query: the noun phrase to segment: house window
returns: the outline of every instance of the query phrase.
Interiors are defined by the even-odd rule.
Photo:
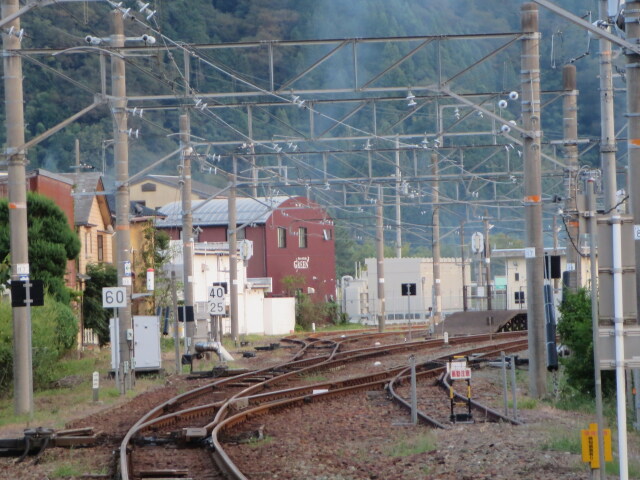
[[[519,273],[517,271],[515,274],[515,280],[517,283],[520,279]]]
[[[521,291],[517,291],[515,292],[514,293],[515,299],[515,303],[518,304],[524,304],[525,300],[525,292]]]
[[[299,243],[299,247],[302,248],[308,248],[307,229],[306,227],[299,227],[298,231]]]
[[[277,231],[278,239],[278,248],[286,248],[286,228],[282,227],[278,227]]]
[[[146,183],[141,186],[141,190],[144,192],[155,192],[156,190],[156,185],[153,183]]]
[[[332,230],[328,229],[323,229],[323,236],[324,240],[328,240],[327,241],[332,239]]]
[[[97,258],[99,262],[103,262],[104,260],[104,247],[103,243],[104,237],[103,235],[98,235],[97,238]]]

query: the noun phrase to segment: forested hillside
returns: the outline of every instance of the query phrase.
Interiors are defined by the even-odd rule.
[[[193,107],[199,93],[245,91],[248,83],[269,90],[268,48],[208,50],[198,46],[247,42],[423,36],[518,32],[520,28],[520,2],[491,0],[353,0],[154,0],[143,14],[138,11],[141,2],[123,2],[136,17],[125,22],[127,37],[150,33],[157,37],[156,48],[127,55],[127,90],[130,95],[185,95],[183,57],[178,45],[191,45],[190,93],[185,96],[184,104]],[[98,51],[29,54],[32,49],[67,49],[85,45],[85,36],[108,37],[110,33],[110,7],[107,2],[61,2],[29,12],[22,18],[26,137],[32,138],[90,104],[101,88]],[[442,50],[427,50],[406,60],[374,84],[379,87],[403,85],[409,90],[414,86],[438,83],[436,72],[454,73],[465,65],[479,64],[452,85],[459,93],[505,92],[519,89],[520,62],[518,44],[480,64],[488,49],[481,40],[456,42],[454,48],[444,41]],[[578,69],[580,136],[594,138],[599,137],[597,42],[575,27],[540,7],[542,90],[560,90],[562,65],[574,61]],[[108,108],[103,105],[29,151],[30,166],[65,172],[75,163],[74,141],[80,141],[81,161],[112,175],[112,119]],[[132,174],[177,147],[178,115],[164,100],[149,104],[143,118],[130,115],[128,125],[139,133],[130,139],[130,170]],[[415,132],[433,135],[435,128],[431,114],[395,121],[407,109],[403,99],[402,105],[386,104],[377,111],[377,125],[361,123],[355,114],[333,129],[333,135],[369,134],[374,131],[389,136]],[[296,130],[308,116],[303,109],[255,109],[252,128],[256,138],[285,138],[289,135],[304,136],[306,132]],[[204,141],[243,140],[238,131],[246,129],[246,110],[239,108],[228,113],[206,117],[196,111],[192,117],[192,135]],[[410,52],[416,43],[359,46],[360,78],[372,77]],[[275,50],[273,75],[276,80],[293,76],[332,48],[320,46],[312,48],[295,47]],[[348,87],[353,71],[335,66],[348,61],[346,53],[316,69],[299,85],[308,91]],[[562,138],[561,100],[545,107],[543,122],[546,142]],[[211,152],[223,156],[199,180],[223,185],[227,180],[216,172],[231,169],[231,154],[237,152],[236,146]],[[591,21],[597,20],[597,0],[559,0],[555,3]],[[334,168],[334,176],[367,173],[367,157],[354,155]],[[290,167],[290,175],[302,178],[322,177],[322,158],[308,157],[304,166]],[[432,211],[421,204],[402,213],[407,224],[428,225]],[[316,129],[328,128],[330,120],[346,116],[350,109],[333,106],[321,112]],[[485,162],[485,171],[505,161],[502,156],[485,161],[486,154],[467,153],[465,162]],[[415,246],[430,248],[428,229],[408,240]],[[375,175],[394,175],[393,163],[381,162]],[[461,198],[460,187],[443,186],[444,198]],[[336,218],[359,217],[358,210],[338,209],[333,212]],[[176,162],[166,162],[155,173],[176,173]],[[580,161],[597,163],[597,147]],[[362,148],[363,141],[341,144],[343,150]],[[461,219],[445,215],[441,222],[456,226]],[[500,184],[493,189],[498,194],[507,193],[511,187]],[[334,189],[336,205],[348,190]],[[467,128],[480,127],[480,119],[470,117]],[[371,201],[366,194],[351,196],[361,202]],[[326,99],[327,95],[305,98],[309,101]],[[248,99],[239,97],[238,104],[246,105]],[[152,9],[157,12],[149,20],[145,18]],[[417,198],[421,198],[422,187],[416,187]],[[403,193],[413,191],[409,185]]]

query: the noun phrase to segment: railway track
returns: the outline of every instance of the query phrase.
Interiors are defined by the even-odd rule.
[[[363,374],[350,373],[349,369],[355,365],[370,364],[373,359],[388,359],[392,364],[399,355],[433,353],[432,358],[417,365],[416,375],[420,382],[444,382],[445,360],[452,355],[496,355],[501,351],[520,351],[526,348],[526,339],[519,332],[451,338],[445,347],[442,340],[426,340],[408,341],[405,332],[372,333],[360,332],[353,335],[336,337],[312,336],[305,339],[285,339],[298,345],[299,349],[291,361],[231,377],[221,378],[173,398],[148,412],[126,434],[120,446],[120,475],[123,480],[132,480],[140,478],[178,478],[189,470],[188,466],[158,461],[158,450],[168,445],[209,447],[209,449],[183,449],[182,462],[202,462],[211,453],[218,469],[206,478],[247,479],[224,449],[225,439],[238,437],[231,432],[259,417],[273,415],[285,409],[302,408],[307,405],[361,392],[387,389],[394,402],[404,408],[411,408],[407,399],[399,392],[409,379],[410,369],[405,364],[383,367]],[[436,428],[448,428],[445,423],[434,418],[429,411],[423,409],[418,413],[419,421]],[[474,401],[473,407],[483,412],[489,420],[512,421]],[[146,469],[138,464],[168,465],[165,468]],[[308,382],[321,375],[333,376],[330,380]],[[476,344],[494,339],[495,344],[481,347]],[[397,342],[382,345],[383,341]]]

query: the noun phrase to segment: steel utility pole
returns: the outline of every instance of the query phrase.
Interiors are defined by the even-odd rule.
[[[182,152],[181,178],[182,196],[182,227],[183,261],[184,305],[184,316],[186,352],[190,354],[195,333],[195,325],[193,281],[193,253],[194,243],[193,232],[191,191],[192,193],[191,161],[193,150],[190,140],[190,127],[187,113],[180,115],[180,133]]]
[[[6,123],[6,145],[5,156],[8,160],[8,180],[11,268],[11,281],[19,281],[19,271],[29,273],[27,221],[26,167],[26,158],[23,150],[17,149],[24,144],[24,115],[22,77],[22,64],[20,55],[11,53],[12,50],[21,50],[20,39],[14,35],[3,33],[3,57]],[[13,333],[13,353],[14,409],[16,414],[33,414],[33,386],[32,365],[31,320],[28,307],[12,307]],[[2,0],[2,19],[18,12],[20,6],[18,0]],[[15,32],[20,32],[20,20],[16,19],[5,26],[6,29],[12,28]]]
[[[521,30],[526,33],[522,40],[521,65],[522,110],[523,128],[532,134],[523,137],[524,169],[524,200],[526,229],[527,269],[528,338],[530,360],[529,367],[529,394],[535,398],[541,398],[546,392],[546,382],[545,349],[546,345],[543,288],[544,264],[544,254],[542,232],[541,173],[541,138],[540,79],[538,9],[534,3],[524,3],[521,8]]]
[[[377,288],[378,306],[378,331],[383,333],[385,324],[385,306],[384,277],[384,235],[383,212],[383,199],[382,186],[378,186],[378,199],[376,207],[376,241],[377,263],[377,280],[378,284]]]
[[[578,152],[577,139],[578,135],[577,124],[577,106],[576,71],[575,65],[564,65],[563,70],[563,119],[564,153],[566,164],[564,183],[565,190],[564,215],[568,236],[566,247],[566,259],[568,275],[568,288],[575,292],[582,284],[580,241],[579,234],[580,234],[577,204],[578,186]]]
[[[439,203],[439,184],[438,177],[439,173],[438,160],[438,155],[434,151],[431,155],[432,171],[434,178],[432,198],[433,211],[432,216],[432,257],[434,299],[433,312],[433,325],[439,323],[442,311],[441,292],[440,252]]]
[[[131,278],[129,269],[131,265],[130,236],[130,226],[129,217],[130,205],[128,181],[129,173],[128,162],[127,107],[125,68],[125,62],[123,58],[117,55],[111,55],[112,90],[111,107],[114,119],[114,157],[116,173],[115,185],[116,215],[116,252],[118,279],[118,286],[126,286],[128,299],[126,307],[119,309],[119,345],[120,359],[118,364],[120,383],[119,387],[121,395],[133,387],[131,374],[132,368],[131,342],[127,339],[128,331],[132,329],[131,314]],[[117,9],[112,12],[113,33],[110,39],[110,45],[115,49],[124,47],[125,43],[123,16],[122,12]]]

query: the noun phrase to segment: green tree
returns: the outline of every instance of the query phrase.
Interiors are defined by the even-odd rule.
[[[48,197],[30,192],[27,197],[27,207],[28,239],[29,243],[28,252],[31,278],[44,281],[48,291],[59,301],[68,304],[70,300],[70,290],[65,286],[64,279],[68,260],[76,259],[80,251],[80,242],[75,232],[69,225],[68,220],[63,211]],[[10,247],[9,208],[7,199],[0,199],[0,258],[6,258],[10,253]]]
[[[560,314],[557,331],[563,344],[570,350],[570,356],[561,359],[561,363],[564,365],[569,389],[568,395],[578,394],[593,395],[595,390],[591,306],[590,292],[583,288],[575,292],[567,291],[559,308]],[[615,391],[614,379],[611,372],[602,371],[602,382],[603,394],[611,393]]]
[[[83,312],[84,324],[86,328],[91,328],[98,336],[100,345],[106,345],[109,341],[109,319],[113,314],[113,312],[102,307],[102,291],[103,287],[111,287],[117,285],[117,270],[115,266],[107,264],[89,264],[87,267],[87,274],[91,277],[86,283],[83,301]]]
[[[136,260],[134,267],[136,274],[136,291],[143,291],[145,287],[148,268],[154,268],[155,282],[152,301],[146,303],[148,310],[148,314],[154,314],[156,306],[167,306],[170,302],[170,280],[166,275],[163,267],[170,259],[170,236],[164,231],[156,229],[152,221],[148,221],[143,230],[143,241],[141,247],[141,254]]]

